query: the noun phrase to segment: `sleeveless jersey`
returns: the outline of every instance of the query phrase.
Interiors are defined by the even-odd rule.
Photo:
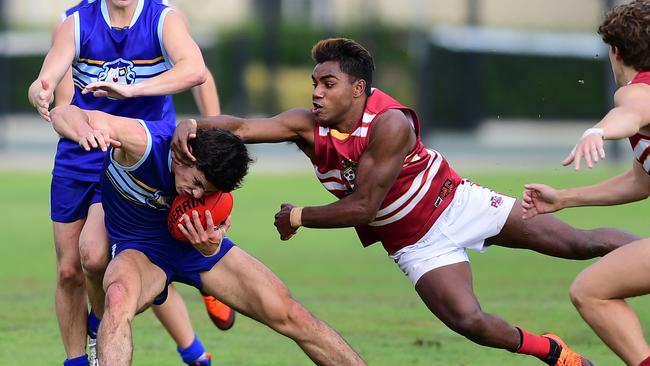
[[[88,3],[92,3],[98,0],[81,0],[78,4],[70,8],[66,9],[61,15],[61,21],[64,21],[67,17],[71,15],[79,9],[79,8]],[[169,7],[168,0],[155,0],[158,2]]]
[[[638,133],[629,138],[630,143],[634,153],[636,159],[643,167],[646,173],[650,174],[650,136],[645,135]],[[650,84],[650,72],[639,72],[631,82],[631,84],[637,83],[641,83]]]
[[[101,177],[102,201],[105,217],[105,224],[112,244],[118,244],[125,241],[157,241],[162,238],[171,238],[167,225],[167,216],[176,193],[174,176],[171,170],[171,163],[170,144],[173,133],[173,127],[168,124],[157,121],[140,121],[147,131],[147,149],[143,156],[137,163],[130,167],[124,167],[114,160],[112,148],[105,159]]]
[[[457,186],[461,181],[461,177],[450,168],[446,160],[436,151],[426,149],[420,138],[420,126],[417,114],[378,89],[373,89],[372,94],[367,100],[363,116],[356,124],[351,134],[344,135],[328,128],[322,127],[315,122],[314,149],[313,163],[317,177],[326,189],[340,199],[353,192],[355,188],[356,166],[369,143],[372,124],[376,117],[390,109],[400,109],[413,125],[417,139],[415,146],[405,159],[400,172],[381,205],[373,222],[355,228],[364,247],[381,240],[386,251],[390,254],[417,241],[429,230],[436,220],[452,200]]]
[[[79,3],[72,7],[67,9],[62,13],[60,17],[62,22],[69,16],[76,12],[78,9],[86,4],[95,2],[97,0],[81,0]]]
[[[165,17],[171,9],[165,6],[161,1],[139,0],[130,25],[127,29],[111,29],[106,0],[88,0],[79,4],[77,10],[71,15],[74,19],[76,55],[72,64],[73,80],[75,87],[72,104],[86,110],[98,110],[115,115],[146,120],[163,120],[170,124],[175,124],[175,114],[171,96],[157,96],[132,98],[117,100],[109,98],[96,98],[91,93],[84,95],[80,93],[87,84],[97,81],[109,81],[127,84],[138,83],[167,71],[172,65],[163,46],[163,26]],[[58,145],[53,174],[79,180],[96,181],[105,154],[99,150],[87,152],[80,148],[76,142],[61,138]]]

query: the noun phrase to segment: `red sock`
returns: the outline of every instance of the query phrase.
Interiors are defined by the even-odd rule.
[[[542,336],[529,333],[525,330],[521,328],[517,327],[521,337],[521,342],[519,348],[515,352],[517,353],[535,356],[536,357],[542,359],[546,358],[549,354],[550,350],[550,342],[548,338]]]
[[[650,366],[650,356],[649,356],[640,363],[639,366]]]

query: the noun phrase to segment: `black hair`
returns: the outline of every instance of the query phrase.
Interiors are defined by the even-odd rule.
[[[240,187],[243,179],[247,173],[249,165],[252,161],[249,155],[246,147],[242,141],[230,131],[218,128],[197,131],[197,136],[189,141],[192,153],[196,159],[196,167],[205,175],[206,179],[220,191],[224,192],[228,192]]]
[[[365,80],[366,84],[365,92],[368,97],[371,93],[371,88],[373,73],[375,67],[372,55],[362,46],[353,40],[344,38],[328,38],[320,41],[312,47],[312,58],[317,63],[322,63],[328,61],[338,61],[341,71],[353,77],[355,81],[359,79]]]

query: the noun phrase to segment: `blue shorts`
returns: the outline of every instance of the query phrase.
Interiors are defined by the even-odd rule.
[[[210,257],[205,257],[189,243],[180,242],[169,236],[166,240],[162,240],[155,242],[140,242],[136,241],[113,244],[111,253],[112,259],[121,252],[128,249],[136,250],[143,253],[152,263],[162,269],[166,275],[166,284],[164,290],[154,299],[154,304],[158,305],[164,303],[167,297],[167,288],[170,282],[181,282],[202,290],[202,283],[200,277],[200,272],[208,271],[212,269],[217,262],[231,249],[236,245],[227,238],[223,239],[219,252],[215,255]]]
[[[93,204],[101,202],[101,190],[99,182],[82,181],[60,176],[52,176],[50,197],[51,211],[50,217],[53,222],[70,223],[87,217],[89,207]]]

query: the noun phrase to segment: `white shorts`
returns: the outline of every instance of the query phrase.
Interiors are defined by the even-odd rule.
[[[503,195],[465,180],[457,189],[452,202],[445,210],[426,234],[415,243],[401,249],[390,256],[415,285],[422,275],[436,268],[469,260],[466,249],[471,249],[483,252],[487,249],[484,245],[485,239],[497,235],[502,229],[515,202],[515,198]]]

